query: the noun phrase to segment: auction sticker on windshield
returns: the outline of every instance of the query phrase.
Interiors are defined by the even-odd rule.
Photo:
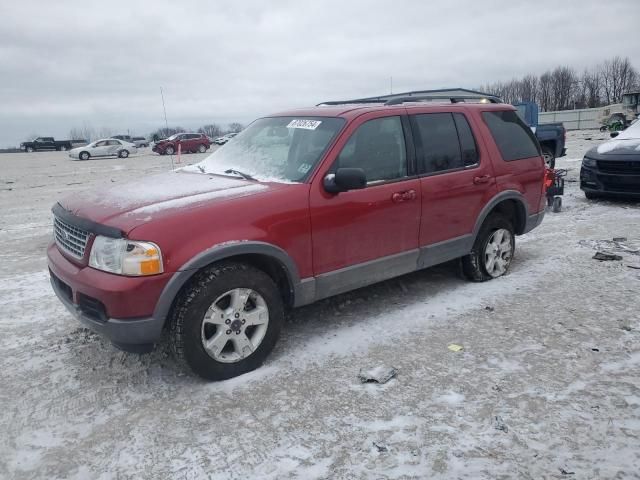
[[[315,130],[322,122],[317,120],[293,119],[287,126],[287,128],[298,128],[311,130]]]

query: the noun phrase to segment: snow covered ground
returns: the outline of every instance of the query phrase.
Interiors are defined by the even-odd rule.
[[[120,352],[78,325],[54,296],[48,282],[44,250],[51,235],[51,204],[66,193],[170,169],[169,158],[149,155],[72,163],[63,152],[0,155],[0,438],[0,478],[178,478],[182,479],[381,478],[640,478],[640,271],[627,265],[640,266],[640,201],[586,201],[575,182],[583,152],[606,139],[603,133],[583,131],[568,134],[568,155],[557,164],[570,169],[562,213],[548,213],[541,227],[518,239],[516,257],[508,276],[479,285],[459,280],[452,265],[440,266],[320,302],[294,312],[268,362],[257,371],[225,382],[206,383],[177,369],[164,347],[144,357]],[[359,383],[358,372],[381,365],[395,366],[398,376],[384,385]],[[623,256],[623,261],[601,262],[591,259],[597,248],[609,248]],[[464,347],[458,353],[447,349],[453,343]],[[627,237],[627,242],[612,243],[612,237]],[[189,163],[203,157],[190,154]]]

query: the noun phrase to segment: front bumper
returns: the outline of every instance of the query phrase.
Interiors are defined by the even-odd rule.
[[[640,198],[640,174],[626,174],[622,173],[618,174],[614,173],[603,172],[596,167],[588,167],[582,166],[580,172],[580,188],[584,191],[590,193]]]
[[[155,307],[171,274],[165,274],[149,277],[124,277],[103,272],[87,267],[80,267],[68,260],[59,251],[53,242],[48,249],[48,261],[53,290],[64,305],[79,321],[97,333],[101,334],[122,349],[132,351],[145,351],[160,339],[165,318],[155,314]]]

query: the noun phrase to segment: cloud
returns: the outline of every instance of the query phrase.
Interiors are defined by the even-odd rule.
[[[618,42],[613,53],[608,39],[621,38],[621,32],[634,32],[640,13],[640,1],[619,1],[615,9],[603,2],[565,1],[515,2],[508,0],[482,2],[455,0],[441,3],[409,1],[326,1],[212,2],[207,1],[5,2],[0,8],[0,106],[0,145],[14,145],[31,133],[49,134],[64,138],[71,127],[85,124],[144,134],[164,123],[159,88],[164,87],[169,123],[190,127],[212,122],[247,121],[270,112],[318,103],[324,100],[388,93],[391,75],[395,91],[453,86],[474,87],[486,82],[503,80],[567,63],[579,70],[615,55],[628,56],[636,66],[640,65],[640,53],[633,42]]]

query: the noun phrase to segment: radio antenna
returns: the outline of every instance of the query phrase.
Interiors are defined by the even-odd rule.
[[[168,136],[169,131],[167,117],[165,103],[164,99],[163,90],[161,86],[160,85],[160,90],[162,101],[164,115],[165,123],[165,131]],[[173,156],[172,154],[171,157],[171,167],[172,171],[174,169]]]

